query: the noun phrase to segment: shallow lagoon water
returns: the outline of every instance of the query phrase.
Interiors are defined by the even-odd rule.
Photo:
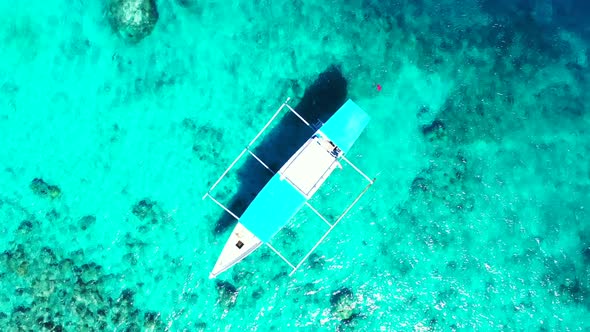
[[[9,330],[168,330],[172,331],[291,330],[335,330],[382,331],[484,329],[501,330],[587,330],[590,307],[590,164],[588,160],[589,86],[588,5],[581,1],[417,1],[271,2],[156,1],[160,17],[152,33],[138,43],[129,43],[112,31],[103,1],[52,1],[19,3],[1,2],[0,121],[0,253],[0,325]],[[207,278],[232,226],[220,227],[224,212],[201,196],[286,97],[311,116],[351,97],[373,117],[348,157],[378,181],[304,266],[292,278],[280,259],[264,247],[214,282]],[[294,262],[312,246],[326,226],[305,209],[272,242]],[[362,179],[346,166],[314,197],[313,204],[325,215],[334,219],[362,186]],[[228,204],[247,187],[263,177],[246,159],[217,189],[217,194]],[[354,307],[352,319],[343,320],[334,303],[341,293]],[[292,135],[296,128],[274,125],[267,139]],[[258,149],[270,159],[273,151],[266,140]]]

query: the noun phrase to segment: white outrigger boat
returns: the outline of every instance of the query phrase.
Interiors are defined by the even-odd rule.
[[[210,278],[214,278],[242,260],[264,243],[292,268],[291,275],[297,270],[360,199],[374,182],[344,156],[356,141],[370,120],[369,116],[357,105],[352,100],[348,100],[325,124],[320,123],[315,129],[288,104],[289,97],[248,145],[229,166],[203,197],[208,197],[238,221],[210,274]],[[305,143],[275,174],[250,148],[285,107],[316,132]],[[257,161],[274,175],[258,194],[240,217],[235,214],[210,194],[229,171],[247,152],[254,157]],[[368,185],[332,224],[307,202],[336,168],[341,168],[340,161],[346,162],[367,180]],[[298,264],[292,264],[268,242],[305,204],[330,227]]]

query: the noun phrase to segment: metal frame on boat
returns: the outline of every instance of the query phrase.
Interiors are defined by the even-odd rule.
[[[320,122],[317,126],[313,126],[308,122],[289,105],[290,97],[278,108],[271,118],[214,183],[203,197],[204,199],[208,197],[238,221],[209,277],[212,278],[236,264],[264,243],[292,268],[289,275],[293,275],[361,198],[375,181],[369,177],[345,157],[345,154],[360,135],[369,121],[368,115],[350,99],[324,124]],[[286,108],[298,117],[302,122],[315,131],[314,135],[286,162],[278,172],[274,171],[250,149],[276,118]],[[247,152],[274,175],[259,193],[240,218],[210,194],[228,173]],[[336,168],[341,168],[340,161],[346,162],[367,181],[367,185],[337,219],[332,223],[319,213],[308,201]],[[284,226],[303,205],[307,206],[327,224],[329,228],[306,255],[295,265],[269,243],[270,239]],[[270,208],[270,203],[274,209]]]

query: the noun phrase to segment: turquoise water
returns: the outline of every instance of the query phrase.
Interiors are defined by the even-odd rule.
[[[586,17],[590,11],[585,1],[358,1],[229,1],[156,0],[158,19],[151,34],[134,43],[113,32],[105,0],[0,2],[0,134],[0,325],[4,331],[51,330],[55,331],[144,330],[162,331],[319,330],[393,331],[462,330],[590,330],[590,228],[589,95],[590,35]],[[373,119],[348,156],[377,182],[294,277],[282,261],[264,247],[215,281],[207,278],[230,231],[222,210],[201,196],[288,95],[295,106],[312,117],[320,110],[330,110],[352,97]],[[309,211],[304,210],[271,243],[296,262],[327,227]],[[312,203],[332,220],[363,186],[362,179],[347,167],[331,178]],[[246,159],[215,189],[219,198],[240,210],[266,175]],[[289,144],[297,128],[285,121],[275,126],[257,150],[267,159]],[[269,149],[269,138],[280,138],[277,150]]]

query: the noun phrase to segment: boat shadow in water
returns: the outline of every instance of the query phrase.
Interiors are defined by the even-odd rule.
[[[318,78],[306,89],[300,103],[293,108],[307,121],[312,125],[319,120],[325,122],[345,103],[347,95],[347,82],[338,67],[332,66],[318,76]],[[306,125],[291,112],[285,109],[288,114],[281,119],[276,126],[264,136],[255,146],[253,152],[275,172],[310,138],[314,131]],[[252,201],[273,175],[254,158],[246,154],[243,166],[237,170],[239,185],[237,192],[226,206],[240,217]],[[235,226],[236,220],[228,214],[224,212],[216,223],[214,230],[215,234],[223,233],[229,228]]]

